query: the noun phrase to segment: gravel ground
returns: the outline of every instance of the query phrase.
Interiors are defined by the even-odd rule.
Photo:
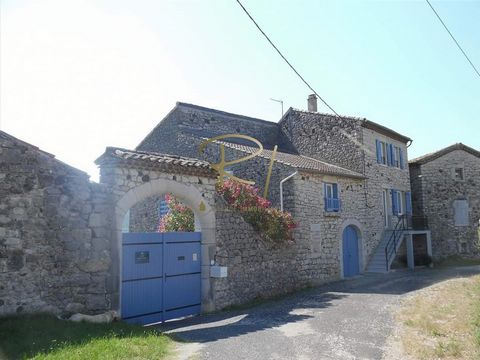
[[[263,304],[249,309],[202,316],[165,324],[159,327],[160,330],[169,332],[187,343],[178,343],[178,356],[182,359],[262,359],[380,359],[392,349],[386,341],[394,329],[393,311],[398,305],[400,300],[408,294],[446,279],[480,273],[480,266],[443,269],[422,269],[414,271],[399,271],[384,275],[370,274],[353,279],[334,283]]]

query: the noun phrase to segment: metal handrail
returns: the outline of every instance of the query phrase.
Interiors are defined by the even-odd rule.
[[[405,218],[407,218],[403,215],[401,216],[400,216],[390,237],[385,247],[385,253],[386,267],[387,273],[389,270],[389,264],[390,256],[397,253],[397,231],[399,234],[399,239],[401,235],[405,230]],[[391,246],[391,245],[393,241],[393,250],[389,250]]]

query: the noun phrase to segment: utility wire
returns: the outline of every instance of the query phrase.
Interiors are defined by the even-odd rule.
[[[258,24],[246,9],[243,5],[240,0],[236,0],[239,5],[267,40],[282,58],[310,90],[329,108],[336,116],[340,117],[340,115],[322,98],[304,78],[286,58],[282,53],[272,41],[261,28]]]
[[[480,77],[480,73],[470,59],[466,53],[462,48],[451,32],[446,25],[435,9],[432,5],[429,0],[426,0],[426,1],[430,7],[442,24],[459,49],[467,60],[478,76]]]

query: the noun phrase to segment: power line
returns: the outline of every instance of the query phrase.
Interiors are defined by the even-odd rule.
[[[243,5],[240,0],[236,0],[239,5],[267,40],[282,58],[310,90],[337,116],[340,117],[340,115],[322,98],[294,67],[286,58],[273,42],[270,39],[250,14]]]
[[[470,59],[466,53],[462,48],[451,32],[446,25],[442,19],[432,5],[429,0],[426,0],[426,1],[430,7],[442,24],[459,49],[467,60],[478,76],[480,77],[480,73]]]

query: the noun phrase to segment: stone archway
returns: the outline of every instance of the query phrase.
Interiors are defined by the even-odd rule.
[[[161,195],[167,193],[171,193],[181,198],[182,202],[189,206],[193,211],[195,216],[195,229],[202,233],[201,252],[202,252],[201,263],[201,267],[202,311],[207,312],[213,310],[214,306],[211,290],[210,277],[210,261],[213,257],[215,249],[215,214],[214,210],[202,195],[202,194],[193,184],[185,184],[179,181],[162,178],[149,181],[131,188],[116,202],[115,209],[115,247],[117,254],[118,264],[114,264],[114,271],[118,274],[117,278],[118,294],[121,294],[122,245],[122,224],[124,216],[131,207],[140,202],[152,196]],[[120,297],[118,297],[118,302],[117,309],[121,310]]]

